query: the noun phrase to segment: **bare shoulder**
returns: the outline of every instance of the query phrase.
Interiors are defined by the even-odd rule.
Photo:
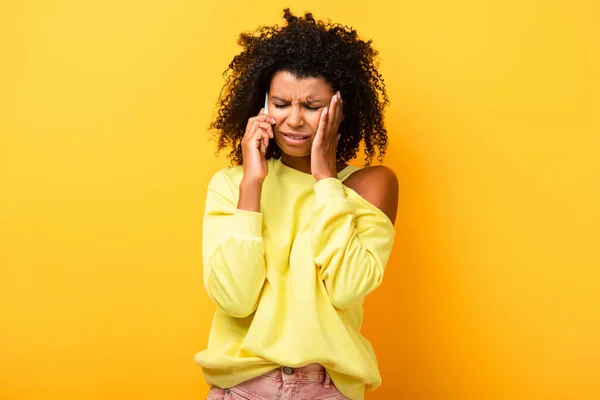
[[[399,184],[398,179],[393,170],[386,166],[379,165],[375,166],[366,167],[354,173],[344,181],[344,184],[355,191],[362,197],[385,213],[394,224],[395,221],[398,203],[399,191]]]

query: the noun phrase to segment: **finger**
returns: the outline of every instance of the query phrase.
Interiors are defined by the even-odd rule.
[[[272,117],[267,114],[264,114],[264,113],[257,116],[250,118],[250,120],[255,121],[268,122],[266,123],[275,124],[276,122],[276,120]]]
[[[316,137],[318,137],[321,135],[323,135],[325,130],[327,126],[328,116],[329,111],[327,107],[326,107],[322,110],[317,129]]]
[[[248,124],[247,122],[246,130],[242,139],[242,141],[243,143],[247,141],[252,135],[255,130],[254,128],[256,123],[253,119],[249,119]]]
[[[334,95],[333,101],[334,103],[334,109],[332,110],[332,114],[330,120],[330,128],[333,132],[337,132],[337,128],[340,122],[341,111],[342,107],[341,95],[339,91]]]
[[[273,118],[265,114],[255,117],[249,118],[242,142],[243,140],[249,137],[252,137],[256,130],[259,122],[264,122],[268,124],[274,124],[277,122]]]
[[[250,147],[259,147],[260,145],[256,143],[261,143],[265,138],[270,139],[271,135],[272,134],[267,131],[268,130],[258,127],[257,128],[254,132],[254,133],[248,140],[251,142]],[[267,142],[265,143],[268,143],[268,139]]]
[[[273,138],[273,129],[272,125],[266,122],[258,122],[258,126],[260,129],[264,129],[268,133],[271,138]]]
[[[338,106],[338,98],[337,91],[332,97],[330,101],[330,107],[328,119],[325,132],[331,132],[335,130],[335,123],[337,114]]]
[[[260,130],[261,134],[257,139],[258,143],[260,143],[259,146],[262,153],[265,154],[269,143],[269,136],[267,132],[263,130]]]
[[[338,90],[337,94],[338,96],[338,114],[336,118],[337,123],[340,124],[344,117],[343,114],[344,99],[341,97],[341,94]]]
[[[249,140],[253,142],[259,143],[265,139],[266,137],[268,144],[268,139],[270,139],[272,132],[273,131],[269,132],[268,129],[272,129],[270,125],[263,123],[266,125],[265,127],[257,126]]]

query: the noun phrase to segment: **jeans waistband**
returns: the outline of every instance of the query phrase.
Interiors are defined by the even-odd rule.
[[[283,382],[320,382],[324,384],[324,386],[329,386],[331,379],[325,368],[319,364],[310,364],[308,365],[296,368],[285,366],[283,366],[268,372],[264,375]]]

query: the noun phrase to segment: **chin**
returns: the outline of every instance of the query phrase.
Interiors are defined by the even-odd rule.
[[[282,148],[282,152],[288,156],[294,157],[297,158],[301,158],[310,157],[311,153],[310,151],[306,152],[307,151],[300,151],[297,149],[288,149]]]
[[[310,157],[311,153],[312,145],[312,140],[308,143],[304,144],[301,146],[291,146],[285,142],[281,144],[278,139],[276,142],[278,146],[282,151],[284,153],[289,156],[298,158],[305,157]]]

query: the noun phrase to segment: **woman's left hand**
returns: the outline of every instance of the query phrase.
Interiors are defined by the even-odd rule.
[[[343,118],[343,102],[339,91],[332,97],[329,108],[324,108],[321,114],[317,131],[312,145],[311,154],[311,172],[317,182],[323,179],[331,177],[337,177],[337,161],[336,153],[337,145],[340,135],[337,131]]]

